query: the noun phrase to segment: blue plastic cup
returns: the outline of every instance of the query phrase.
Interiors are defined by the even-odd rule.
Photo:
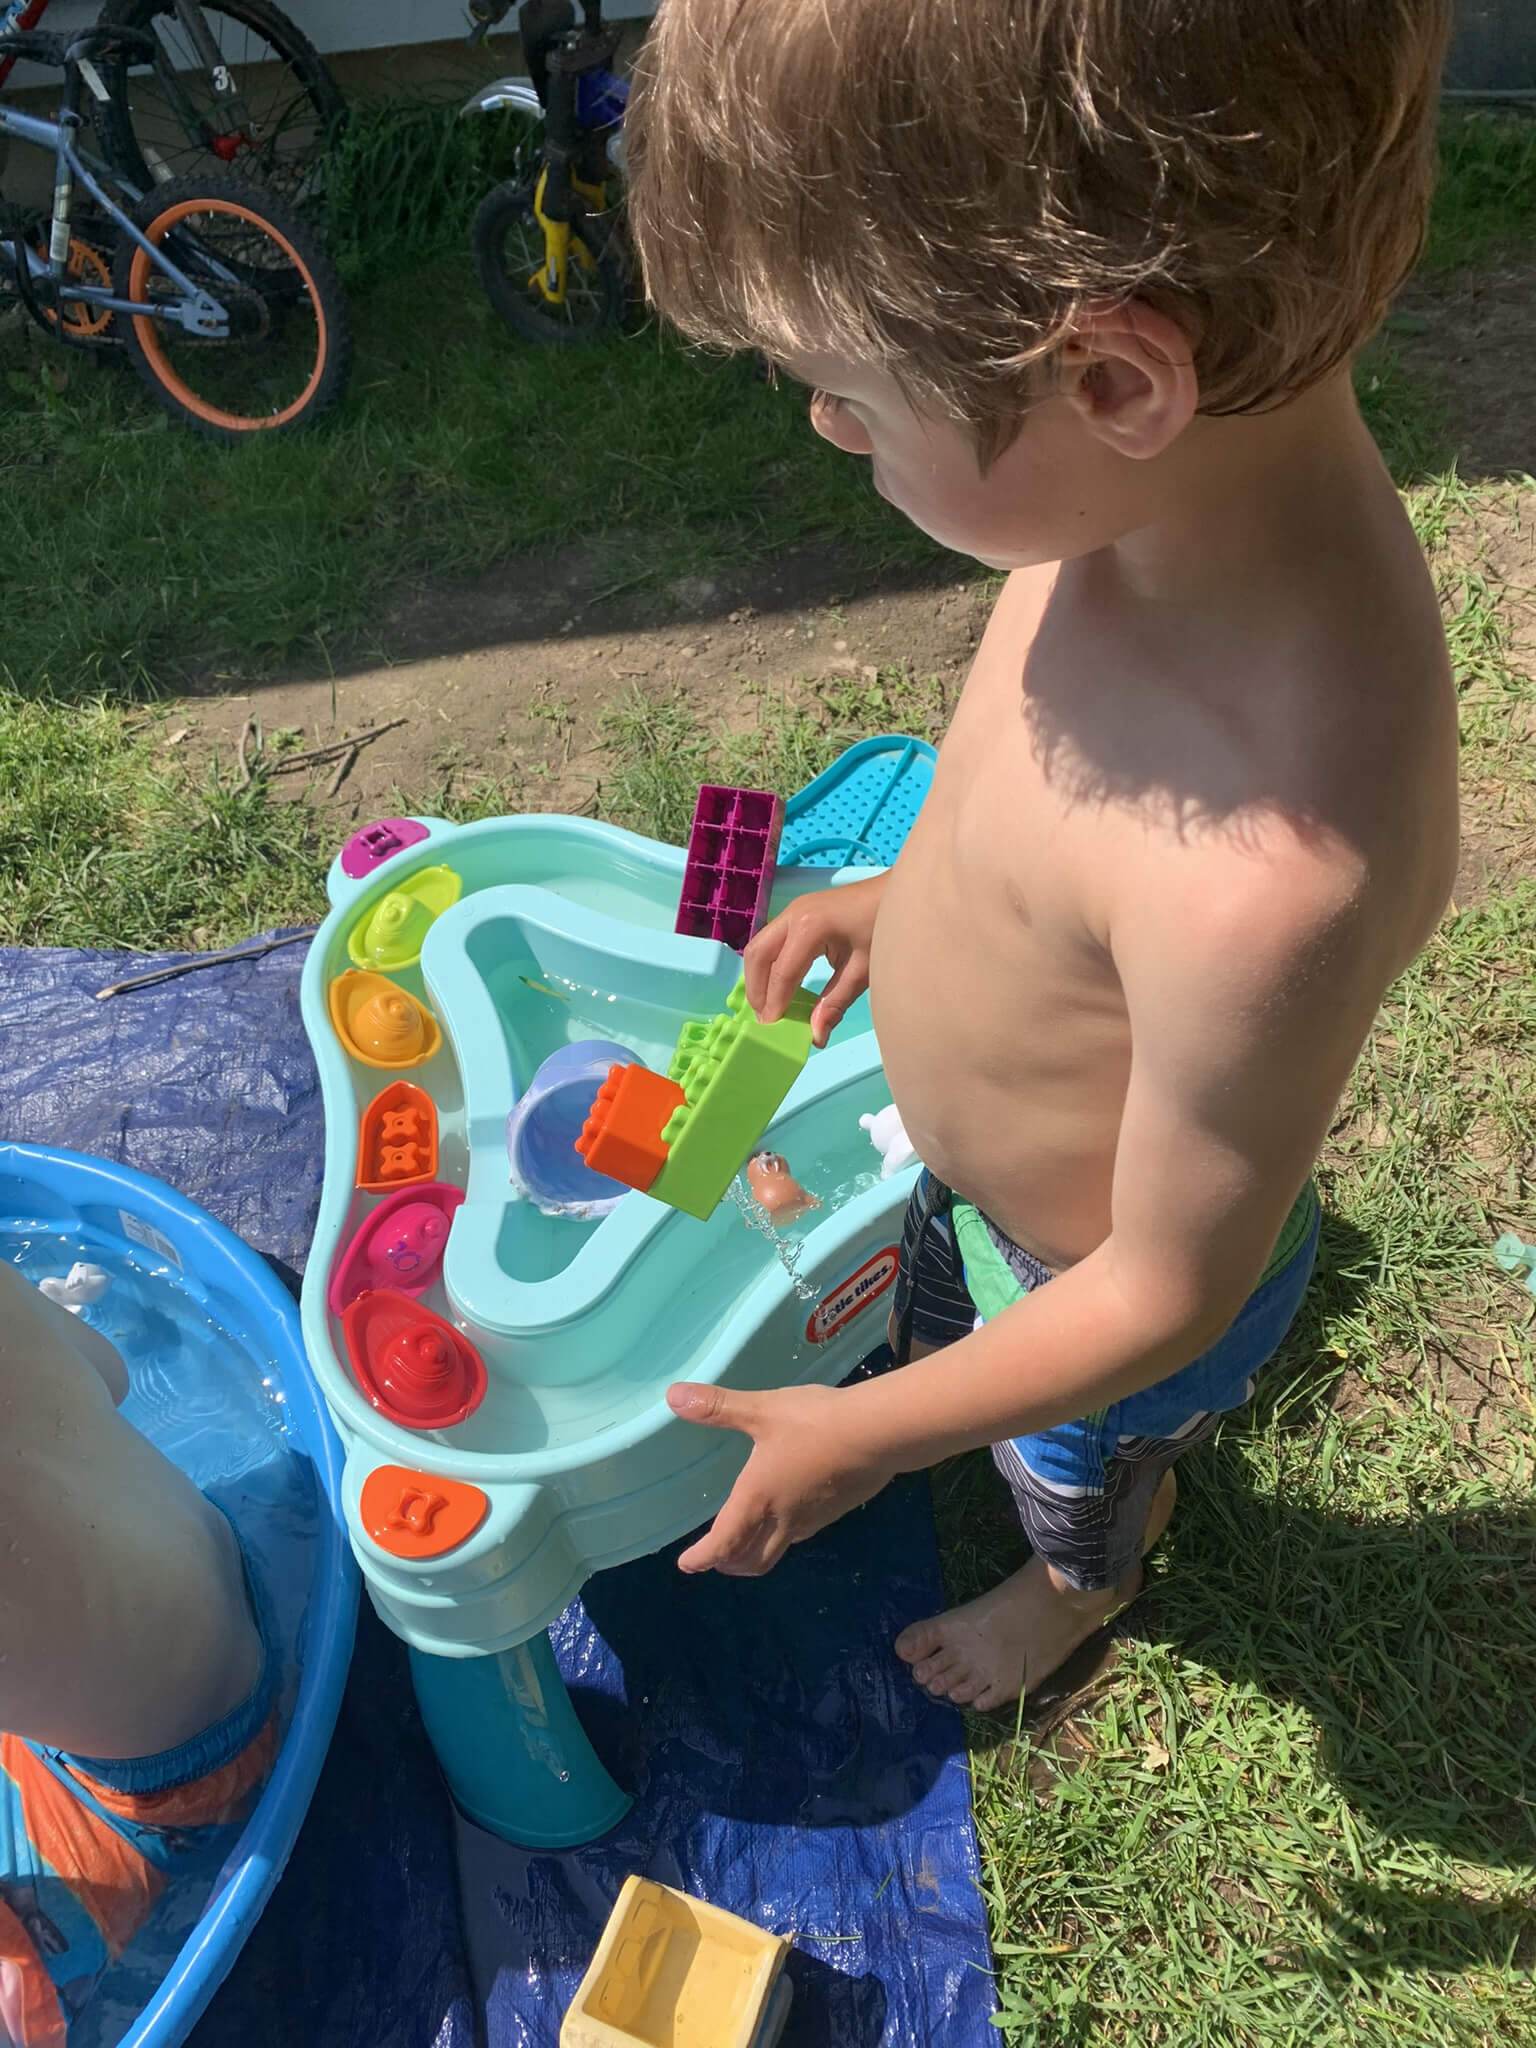
[[[507,1138],[512,1181],[545,1212],[591,1219],[608,1213],[630,1191],[624,1184],[588,1168],[575,1148],[596,1096],[613,1066],[635,1064],[635,1055],[625,1047],[602,1040],[583,1040],[562,1047],[542,1063],[509,1115]]]

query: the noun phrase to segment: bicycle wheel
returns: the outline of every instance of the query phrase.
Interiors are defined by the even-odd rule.
[[[157,65],[129,64],[120,55],[102,66],[110,96],[96,117],[102,147],[119,175],[141,189],[188,175],[208,176],[231,170],[258,180],[300,206],[320,197],[326,151],[345,113],[344,97],[323,60],[304,34],[269,0],[210,0],[200,11],[219,50],[231,90],[221,93],[198,57],[171,0],[106,0],[100,21],[154,34],[161,52]]]
[[[493,307],[514,331],[530,341],[566,346],[593,341],[621,326],[627,308],[624,271],[609,235],[594,253],[591,270],[571,260],[564,304],[554,307],[543,297],[534,281],[545,260],[545,238],[534,208],[534,185],[509,181],[494,187],[478,208],[471,226],[471,245],[477,276]]]
[[[190,285],[218,302],[228,319],[226,334],[201,336],[150,313],[119,316],[128,357],[156,399],[172,415],[208,438],[234,441],[307,423],[340,396],[351,355],[349,324],[339,279],[310,231],[274,195],[231,179],[189,178],[159,186],[136,205],[132,217],[150,245],[178,267]],[[124,235],[114,269],[114,290],[138,303],[177,304],[188,297],[183,287],[156,267],[149,253]]]

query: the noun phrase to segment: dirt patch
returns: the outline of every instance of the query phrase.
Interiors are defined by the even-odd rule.
[[[1432,378],[1448,411],[1459,473],[1468,481],[1527,476],[1536,471],[1536,305],[1536,269],[1528,260],[1411,284],[1398,302],[1401,310],[1425,322],[1424,333],[1399,340],[1404,362]]]
[[[524,558],[463,587],[413,594],[377,624],[375,639],[384,657],[342,670],[231,689],[229,677],[210,677],[206,691],[181,701],[167,721],[167,741],[195,759],[235,761],[241,741],[306,750],[400,720],[347,762],[336,796],[339,819],[373,814],[400,789],[421,804],[470,783],[494,779],[510,807],[593,812],[601,807],[605,757],[599,730],[603,712],[629,691],[681,690],[725,730],[747,716],[751,690],[832,674],[859,676],[895,667],[954,686],[963,678],[989,608],[989,582],[958,562],[917,578],[864,579],[832,550],[795,550],[738,577],[681,580],[661,592],[616,589],[599,549]],[[322,790],[337,770],[329,761],[315,775]]]
[[[627,693],[681,691],[713,729],[728,731],[753,716],[754,692],[817,677],[894,669],[940,677],[950,698],[965,675],[996,584],[959,559],[876,578],[836,547],[802,546],[735,574],[642,587],[627,582],[601,543],[523,556],[466,585],[406,592],[338,666],[251,685],[214,675],[166,719],[166,739],[199,766],[214,754],[230,764],[252,720],[267,746],[303,751],[386,724],[393,728],[356,753],[273,786],[324,791],[337,773],[336,824],[375,814],[405,792],[413,806],[432,807],[489,782],[503,807],[601,812],[610,760],[599,731],[603,714]],[[1536,267],[1507,267],[1415,285],[1401,303],[1426,329],[1400,342],[1405,359],[1440,390],[1464,478],[1521,476],[1536,465]],[[1536,836],[1536,726],[1529,699],[1475,683],[1466,699],[1482,734],[1465,761],[1463,854],[1455,901],[1473,905],[1529,873]],[[1536,667],[1536,544],[1529,489],[1483,491],[1443,545],[1439,562],[1454,604],[1457,572],[1485,580],[1503,625],[1505,666],[1528,678]]]
[[[1454,895],[1457,906],[1470,906],[1507,891],[1532,872],[1532,850],[1536,845],[1536,714],[1530,687],[1536,675],[1536,534],[1532,525],[1533,500],[1528,487],[1479,493],[1468,516],[1451,533],[1438,563],[1450,603],[1491,604],[1499,627],[1483,673],[1473,672],[1463,688],[1462,851]]]

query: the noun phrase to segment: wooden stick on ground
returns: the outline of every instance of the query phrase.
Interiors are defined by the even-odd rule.
[[[208,967],[261,957],[277,949],[312,938],[319,927],[309,927],[298,931],[262,941],[200,955],[112,983],[95,992],[95,1000],[101,1000],[193,973]]]
[[[247,758],[246,741],[255,731],[255,718],[248,718],[240,736],[239,751],[242,774],[237,786],[243,788],[259,773],[270,776],[291,773],[308,766],[321,766],[339,760],[350,764],[364,746],[379,737],[408,723],[403,715],[357,734],[296,753],[277,756],[268,761],[256,756]],[[334,794],[345,776],[345,771],[335,778],[326,794]]]

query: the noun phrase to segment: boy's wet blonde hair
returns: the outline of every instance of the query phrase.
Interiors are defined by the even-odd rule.
[[[1421,247],[1433,170],[1435,101],[1452,0],[661,0],[626,123],[633,227],[651,300],[683,331],[710,344],[869,361],[894,373],[912,400],[969,425],[985,455],[1011,439],[1046,362],[1090,305],[1139,297],[1174,317],[1190,338],[1205,413],[1234,413],[1276,406],[1343,364],[1372,331]]]

